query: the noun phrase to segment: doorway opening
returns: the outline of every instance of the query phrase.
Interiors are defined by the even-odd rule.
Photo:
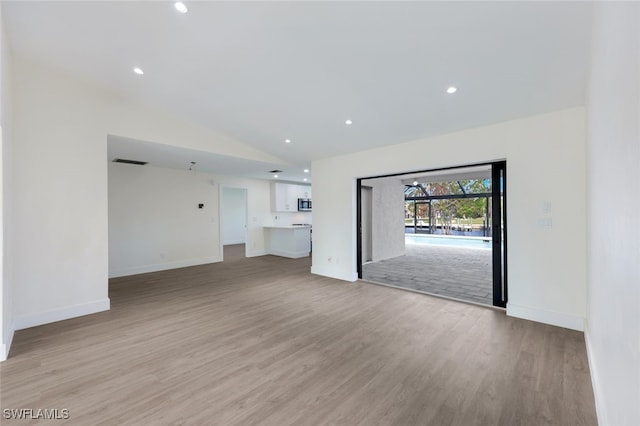
[[[220,201],[220,219],[221,251],[222,257],[225,262],[237,260],[246,258],[247,228],[248,213],[247,204],[247,189],[234,187],[221,186]]]
[[[506,161],[358,179],[358,277],[367,281],[489,306],[506,307],[507,298]]]

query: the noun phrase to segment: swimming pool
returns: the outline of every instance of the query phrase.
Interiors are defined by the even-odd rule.
[[[458,247],[486,249],[491,249],[491,242],[489,239],[477,238],[470,238],[451,236],[416,235],[406,234],[405,237],[405,242],[408,244],[421,244],[434,245]]]

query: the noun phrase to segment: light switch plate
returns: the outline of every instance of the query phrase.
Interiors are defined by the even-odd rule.
[[[550,217],[543,217],[538,220],[538,226],[540,227],[551,228],[552,226],[552,218]]]
[[[540,206],[540,210],[542,214],[550,214],[552,210],[552,207],[551,202],[547,201],[543,201]]]

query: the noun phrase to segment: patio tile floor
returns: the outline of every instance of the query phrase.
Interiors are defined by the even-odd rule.
[[[490,249],[443,246],[423,244],[406,243],[406,255],[363,265],[363,280],[377,283],[386,284],[432,294],[488,305],[492,305],[492,262]]]

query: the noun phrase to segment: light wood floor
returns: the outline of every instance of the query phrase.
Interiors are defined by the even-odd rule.
[[[1,408],[67,408],[71,418],[58,424],[107,425],[213,424],[220,425],[322,425],[593,425],[597,423],[582,333],[511,318],[495,310],[365,283],[348,283],[309,274],[310,260],[269,257],[249,258],[228,256],[226,262],[110,280],[111,311],[16,332],[9,359],[1,365]]]

